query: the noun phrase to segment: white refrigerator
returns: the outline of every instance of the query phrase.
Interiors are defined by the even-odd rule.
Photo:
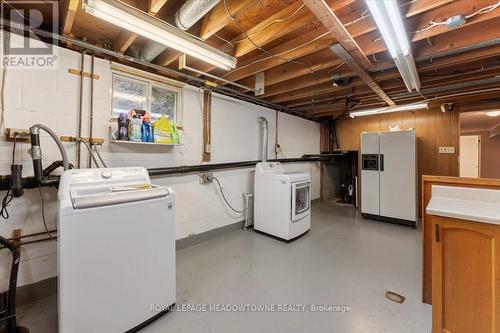
[[[401,131],[366,133],[361,133],[361,212],[364,217],[409,225],[416,227],[418,218],[417,201],[417,162],[416,137],[414,129]]]

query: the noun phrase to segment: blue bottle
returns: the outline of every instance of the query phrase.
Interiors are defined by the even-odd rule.
[[[143,118],[143,122],[141,128],[141,141],[144,142],[153,142],[152,131],[151,123],[150,122],[149,118],[146,114]]]

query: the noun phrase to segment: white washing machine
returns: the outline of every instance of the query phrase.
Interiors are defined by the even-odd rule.
[[[138,330],[167,312],[169,306],[175,304],[175,240],[174,193],[171,189],[152,185],[147,170],[141,167],[86,169],[68,170],[62,175],[59,188],[58,243],[58,287],[59,333],[127,332]]]
[[[289,242],[305,234],[310,228],[310,210],[311,196],[310,173],[286,173],[279,162],[262,162],[257,164],[255,174],[254,199],[254,230],[274,237]]]

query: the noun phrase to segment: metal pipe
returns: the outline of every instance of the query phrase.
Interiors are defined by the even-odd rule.
[[[231,162],[227,163],[194,165],[188,166],[183,166],[159,168],[150,168],[148,171],[150,176],[167,176],[194,173],[242,168],[253,168],[256,164],[262,162],[259,160],[255,160],[253,161]],[[330,160],[333,157],[326,155],[321,155],[310,157],[304,155],[303,157],[297,158],[276,159],[270,160],[271,162],[290,163],[317,162]],[[37,188],[40,186],[44,187],[51,186],[58,187],[59,176],[54,176],[40,184],[34,181],[32,177],[23,178],[23,188]],[[0,190],[7,190],[10,185],[10,175],[5,176],[0,174]]]
[[[175,14],[175,23],[178,28],[183,30],[187,30],[193,26],[197,22],[214,7],[222,0],[187,0],[179,10]]]
[[[182,69],[186,69],[193,72],[218,80],[223,82],[243,89],[253,91],[255,94],[256,90],[247,86],[239,84],[239,83],[232,81],[227,80],[211,74],[195,69],[185,65],[183,65]]]
[[[89,128],[89,141],[91,146],[92,146],[93,131],[93,126],[94,110],[93,106],[94,92],[94,72],[95,58],[95,54],[96,53],[92,52],[91,63],[90,87],[90,97]],[[91,168],[91,160],[89,157],[88,164],[88,168]],[[89,150],[89,154],[91,153]],[[97,163],[96,165],[99,167]]]
[[[261,159],[262,163],[267,161],[268,153],[268,122],[266,118],[264,117],[258,117],[257,119],[259,124],[261,125],[261,130],[262,138],[261,136],[262,143],[261,141],[262,146]]]
[[[204,87],[206,82],[206,81],[200,78],[165,67],[148,62],[101,47],[76,39],[58,34],[49,32],[36,28],[31,28],[24,25],[12,22],[8,20],[3,20],[0,24],[17,29],[30,32],[36,35],[75,45],[101,54],[110,56],[114,58],[140,65],[171,76],[184,79],[187,83],[197,87]],[[284,106],[265,100],[261,98],[242,93],[236,90],[223,86],[218,86],[211,89],[222,94],[229,96],[237,97],[242,100],[273,109],[286,112],[288,108]]]
[[[80,71],[80,75],[79,98],[79,106],[78,121],[78,125],[77,136],[80,137],[82,136],[82,128],[83,106],[83,90],[84,80],[83,82],[84,76],[84,68],[85,50],[82,50],[81,54]],[[81,146],[80,142],[76,142],[77,154],[77,168],[81,168]]]
[[[422,89],[420,93],[419,92],[408,92],[390,95],[390,99],[400,99],[413,96],[417,97],[421,94],[425,95],[426,94],[437,94],[443,92],[449,91],[450,90],[466,88],[473,87],[481,85],[495,83],[500,82],[500,77],[494,77],[492,78],[486,79],[459,83],[436,87],[432,88]]]
[[[69,165],[66,151],[64,147],[64,146],[59,138],[56,134],[54,134],[56,133],[46,126],[42,124],[36,124],[31,127],[31,129],[35,129],[36,128],[41,129],[48,133],[53,139],[58,147],[59,150],[62,158],[62,161],[64,170],[68,170],[69,169]],[[40,160],[41,158],[41,151],[40,153]]]

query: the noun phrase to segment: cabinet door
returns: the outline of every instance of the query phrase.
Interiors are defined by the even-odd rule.
[[[434,234],[434,239],[432,249],[432,288],[433,310],[433,333],[488,333],[499,332],[495,311],[499,304],[499,297],[496,291],[498,284],[498,262],[500,258],[498,228],[493,225],[483,224],[433,216],[432,223]]]

